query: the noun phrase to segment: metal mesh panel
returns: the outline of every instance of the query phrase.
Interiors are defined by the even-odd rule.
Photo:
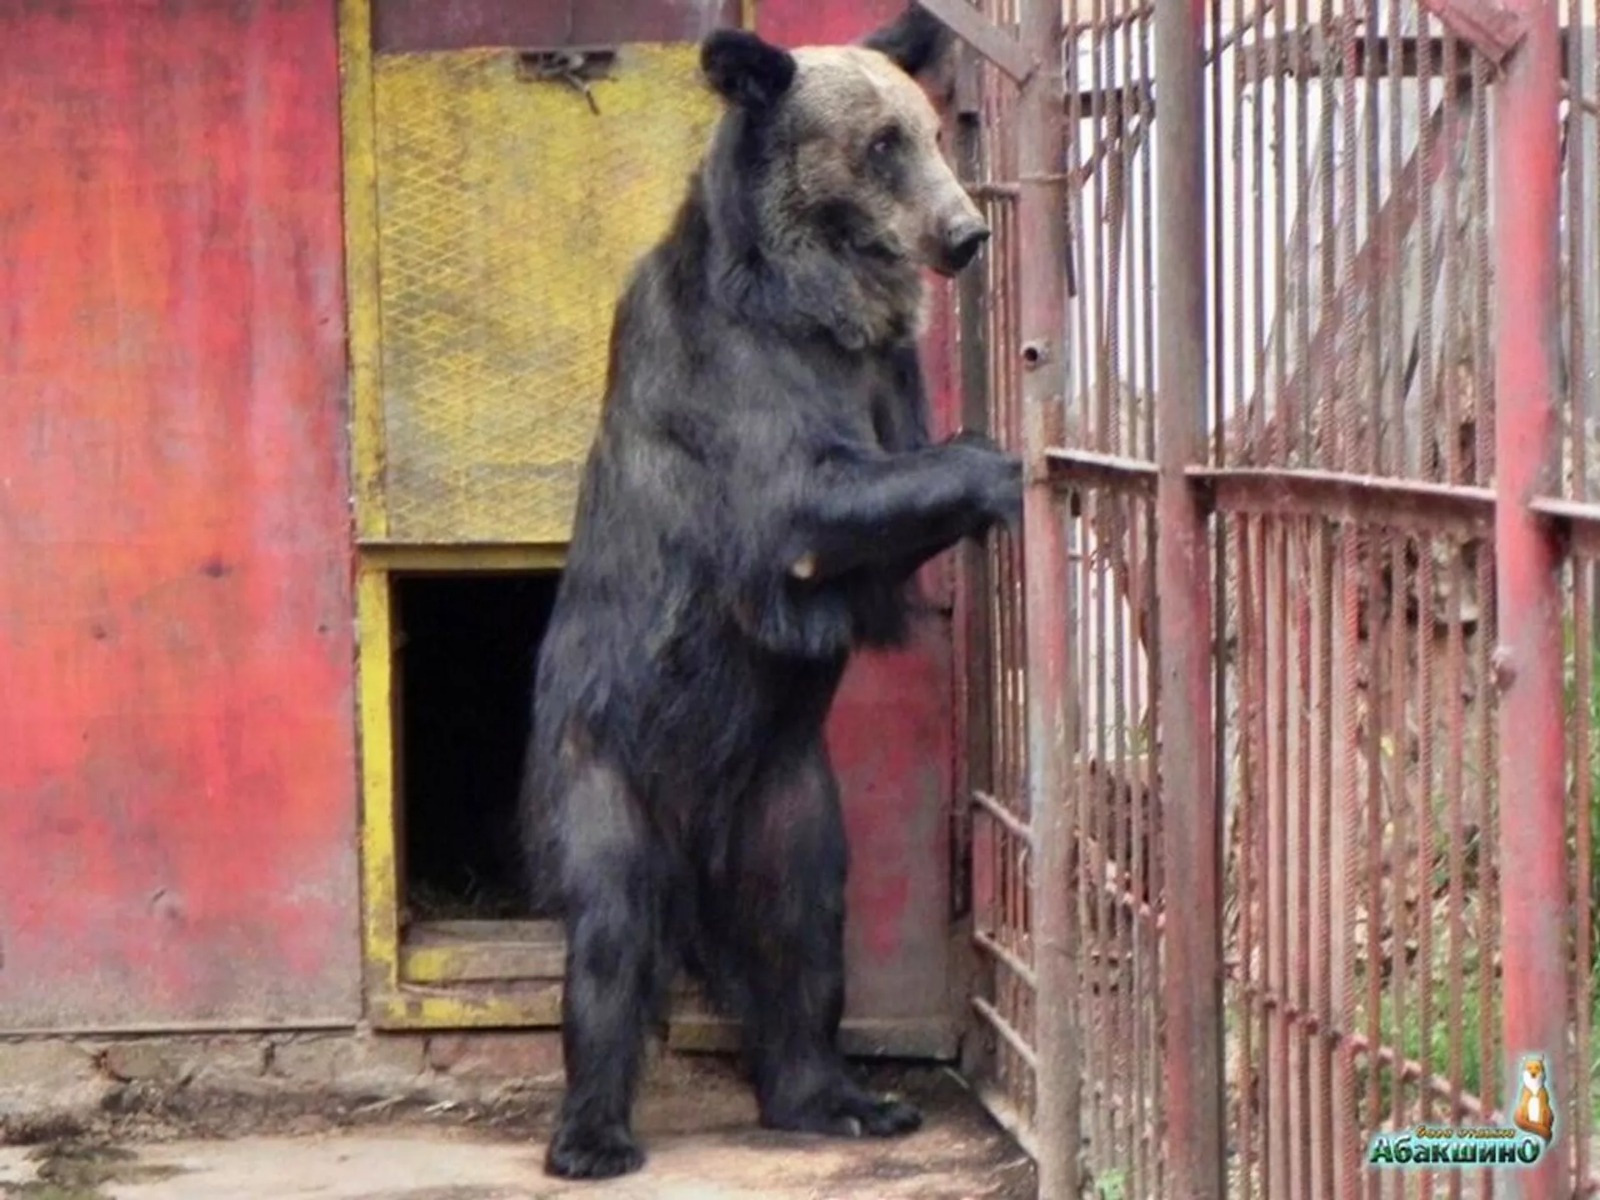
[[[613,303],[634,260],[664,233],[717,114],[714,99],[697,79],[695,46],[623,46],[610,79],[592,84],[597,111],[569,84],[520,78],[515,53],[497,51],[381,56],[375,61],[380,248],[385,495],[391,540],[423,542],[559,542],[567,539],[578,481],[602,397]]]

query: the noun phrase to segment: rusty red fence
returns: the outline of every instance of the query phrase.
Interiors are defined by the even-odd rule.
[[[1027,533],[973,562],[971,903],[982,1049],[971,1062],[982,1094],[1040,1160],[1042,1197],[1562,1196],[1600,1194],[1593,1161],[1594,847],[1600,628],[1600,22],[1592,0],[1172,0],[985,0],[975,8],[1012,48],[963,77],[963,162],[996,231],[984,275],[960,296],[968,416],[1029,457]],[[1559,1106],[1557,1143],[1534,1170],[1375,1170],[1365,1160],[1374,1132],[1505,1119],[1521,1054],[1545,1053]]]

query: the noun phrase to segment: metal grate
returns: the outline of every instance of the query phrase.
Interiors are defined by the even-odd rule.
[[[665,230],[681,195],[683,177],[702,151],[717,111],[713,96],[697,83],[694,45],[619,47],[608,78],[590,83],[596,110],[576,87],[557,80],[532,81],[509,50],[381,55],[375,61],[384,441],[384,496],[391,540],[406,542],[565,542],[578,481],[602,399],[612,305],[632,264]]]
[[[1022,544],[1065,538],[1064,588],[1021,579],[1014,545],[992,551],[986,648],[994,751],[975,809],[975,915],[987,972],[979,1008],[998,1035],[983,1074],[990,1100],[1028,1128],[1034,1091],[1062,1067],[1035,1053],[1037,1026],[1069,1000],[1082,1057],[1081,1120],[1088,1185],[1107,1196],[1489,1196],[1498,1188],[1489,1171],[1368,1171],[1366,1140],[1383,1129],[1501,1119],[1511,1055],[1543,1049],[1561,1083],[1565,1131],[1537,1194],[1595,1194],[1592,1129],[1596,680],[1600,335],[1600,36],[1592,3],[1506,4],[1487,22],[1480,6],[1388,0],[1229,0],[1190,6],[1066,0],[1064,173],[1070,262],[1047,263],[1017,246],[1014,87],[992,71],[983,78],[983,169],[973,179],[997,229],[983,318],[965,326],[986,348],[990,422],[1020,446],[1015,304],[1034,271],[1066,272],[1069,365],[1059,444],[1032,465],[1057,481],[1061,522],[1031,520]],[[1159,95],[1164,120],[1204,120],[1206,449],[1171,461],[1191,381],[1172,370],[1188,309],[1164,301],[1194,284],[1172,214],[1190,204],[1182,144],[1153,121]],[[1036,656],[1058,623],[1068,646],[1068,720],[1050,772],[1021,755]],[[1201,793],[1191,752],[1211,755],[1223,854],[1219,903],[1194,916],[1208,848],[1170,835]],[[1034,932],[1064,889],[1074,943],[1076,995],[1039,992]],[[1181,78],[1157,78],[1155,43],[1181,67],[1183,21],[1199,19],[1204,114],[1189,109]],[[1070,810],[1065,879],[1029,878],[1044,850],[1043,804]],[[1182,716],[1199,632],[1215,686],[1215,730]],[[1222,947],[1222,1009],[1212,1012],[1204,940]],[[1188,554],[1210,560],[1210,586],[1177,588]],[[1196,1062],[1211,1015],[1225,1030],[1217,1063]],[[1208,513],[1210,546],[1195,542],[1180,492]],[[991,1],[983,10],[1002,26],[1017,14]],[[1560,157],[1559,201],[1542,188]],[[1181,619],[1212,607],[1214,629]]]
[[[987,760],[977,773],[972,816],[972,875],[974,938],[983,966],[983,984],[974,1005],[993,1036],[978,1078],[990,1104],[1027,1142],[1034,1113],[1034,971],[1030,898],[1032,882],[1032,835],[1027,797],[1025,630],[1023,624],[1023,565],[1020,541],[1001,534],[990,541],[982,571],[986,586],[980,598],[981,661],[987,677],[973,682],[988,703],[980,718],[987,733]],[[984,254],[982,295],[965,292],[962,300],[982,307],[964,318],[980,326],[986,430],[1002,445],[1019,453],[1022,447],[1021,379],[1016,356],[1021,248],[1017,234],[1015,88],[987,62],[980,67],[978,118],[968,131],[974,176],[968,184],[994,234]],[[1018,16],[1015,0],[989,0],[984,11],[994,22],[1013,29]]]
[[[1488,659],[1495,640],[1491,502],[1472,486],[1492,479],[1493,428],[1486,60],[1413,4],[1382,4],[1358,21],[1328,0],[1312,4],[1237,3],[1213,20],[1214,404],[1219,491],[1226,532],[1227,897],[1229,1110],[1239,1196],[1345,1195],[1376,1182],[1362,1164],[1367,1137],[1378,1130],[1473,1119],[1498,1092],[1498,912],[1495,893],[1495,706]],[[1310,473],[1429,482],[1430,491],[1365,493],[1358,503],[1305,492]],[[1424,1171],[1384,1185],[1419,1195],[1486,1181]]]

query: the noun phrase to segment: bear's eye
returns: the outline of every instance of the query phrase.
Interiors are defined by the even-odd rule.
[[[870,157],[875,160],[881,161],[891,156],[900,145],[903,135],[898,127],[890,126],[879,132],[870,143],[868,152]]]

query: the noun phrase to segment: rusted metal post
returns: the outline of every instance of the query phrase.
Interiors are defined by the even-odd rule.
[[[1565,872],[1562,596],[1559,577],[1560,549],[1552,529],[1530,509],[1530,501],[1558,491],[1558,420],[1560,101],[1561,56],[1557,0],[1516,0],[1506,6],[1527,20],[1525,38],[1506,61],[1494,93],[1493,156],[1494,197],[1496,561],[1499,642],[1494,661],[1499,693],[1498,828],[1502,857],[1502,969],[1504,1080],[1513,1085],[1522,1053],[1544,1053],[1553,1068],[1565,1061],[1565,927],[1568,921]],[[1534,1168],[1507,1173],[1518,1194],[1533,1200],[1561,1194],[1567,1155],[1549,1152]],[[1565,1080],[1565,1088],[1582,1088],[1586,1081]]]
[[[1206,203],[1203,54],[1204,0],[1164,0],[1155,10],[1158,175],[1157,240],[1158,249],[1157,554],[1161,687],[1159,764],[1165,861],[1164,1077],[1166,1094],[1168,1177],[1171,1194],[1190,1200],[1220,1200],[1224,1193],[1223,1148],[1220,832],[1212,762],[1212,599],[1205,512],[1186,477],[1186,469],[1203,461],[1206,433]]]
[[[1030,474],[1025,496],[1023,549],[1026,602],[1028,783],[1035,852],[1032,876],[1035,962],[1038,991],[1035,1022],[1036,1082],[1035,1134],[1039,1200],[1078,1200],[1080,1147],[1077,976],[1070,917],[1069,841],[1072,831],[1066,786],[1068,653],[1066,554],[1059,501],[1049,478],[1046,450],[1061,441],[1067,370],[1065,351],[1066,210],[1064,177],[1064,74],[1061,66],[1062,20],[1060,0],[1023,0],[1019,7],[1019,42],[1044,56],[1042,65],[1021,84],[1016,113],[1018,181],[1017,236],[1023,249],[1018,287],[1018,345],[1010,349],[1022,363],[1023,447]]]

